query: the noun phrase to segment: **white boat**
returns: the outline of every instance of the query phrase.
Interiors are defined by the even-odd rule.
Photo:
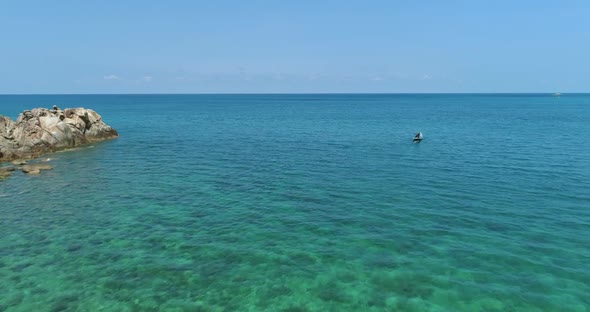
[[[420,132],[416,134],[413,139],[413,142],[418,143],[422,141],[423,139],[423,134]]]

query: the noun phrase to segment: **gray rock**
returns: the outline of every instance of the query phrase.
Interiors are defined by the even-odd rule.
[[[15,171],[16,168],[12,166],[3,166],[5,167],[0,167],[0,180],[6,179],[7,178],[12,175],[12,172]]]
[[[21,167],[21,169],[24,173],[33,174],[40,174],[40,171],[45,170],[52,170],[53,168],[51,165],[47,164],[31,164],[29,165],[25,165]]]
[[[40,108],[25,111],[19,115],[16,121],[0,115],[0,161],[35,158],[43,154],[61,149],[74,147],[95,142],[119,137],[117,131],[102,121],[102,117],[92,109],[78,108],[70,108],[62,110],[55,106],[52,110]]]

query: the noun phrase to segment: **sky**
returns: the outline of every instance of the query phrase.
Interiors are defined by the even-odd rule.
[[[203,93],[365,93],[574,92],[590,92],[590,1],[498,0],[481,1],[339,0],[262,1],[258,0],[162,1],[141,0],[55,1],[6,0],[0,3],[0,94]]]

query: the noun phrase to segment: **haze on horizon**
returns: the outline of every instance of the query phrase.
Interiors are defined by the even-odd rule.
[[[28,1],[3,3],[0,7],[0,28],[2,33],[0,94],[139,93],[231,93],[400,92],[404,93],[473,92],[589,92],[590,44],[590,2],[586,1],[412,1],[206,1]]]

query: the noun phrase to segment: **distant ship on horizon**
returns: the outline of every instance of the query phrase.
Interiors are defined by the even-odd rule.
[[[552,94],[554,95],[553,96],[559,97],[560,95],[561,97],[561,93],[557,92]]]

